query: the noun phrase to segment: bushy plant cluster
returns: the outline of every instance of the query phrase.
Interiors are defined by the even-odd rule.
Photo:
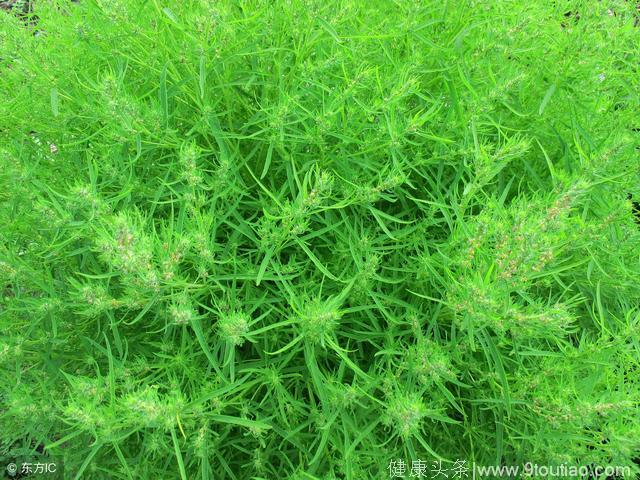
[[[388,479],[391,459],[491,464],[614,465],[637,471],[640,455],[640,235],[631,204],[640,197],[640,96],[638,12],[633,1],[326,1],[89,0],[33,0],[27,18],[0,11],[0,456],[8,460],[39,451],[59,461],[70,479]]]

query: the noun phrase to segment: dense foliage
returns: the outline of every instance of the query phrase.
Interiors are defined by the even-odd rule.
[[[632,198],[639,199],[640,30],[634,1],[326,1],[82,0],[77,3],[41,0],[20,16],[0,11],[0,455],[6,461],[39,451],[59,460],[71,478],[281,479],[388,478],[392,459],[500,464],[622,465],[637,469],[640,447],[640,231],[634,221]]]

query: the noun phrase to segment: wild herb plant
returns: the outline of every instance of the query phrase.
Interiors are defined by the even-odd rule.
[[[637,473],[640,454],[640,231],[634,221],[631,199],[639,199],[639,18],[633,2],[620,1],[366,1],[210,2],[205,0],[31,1],[30,20],[0,11],[0,328],[0,457],[9,460],[42,450],[63,464],[68,478],[281,479],[388,478],[391,459],[502,464],[625,465]]]

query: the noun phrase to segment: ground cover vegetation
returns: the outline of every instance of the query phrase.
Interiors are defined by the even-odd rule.
[[[8,461],[38,453],[60,461],[68,478],[282,479],[389,478],[390,460],[516,464],[625,465],[637,473],[640,454],[640,231],[634,219],[634,203],[640,196],[639,42],[638,12],[634,1],[319,1],[91,0],[20,2],[20,13],[0,10],[0,457]]]

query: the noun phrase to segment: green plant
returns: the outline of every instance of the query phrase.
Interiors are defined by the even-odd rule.
[[[638,140],[637,12],[632,2],[431,1],[264,2],[44,0],[31,2],[32,23],[0,11],[0,376],[0,456],[7,461],[42,450],[65,465],[68,478],[329,479],[389,478],[389,461],[496,464],[624,465],[637,474],[640,455],[640,234],[628,195],[639,199]]]

